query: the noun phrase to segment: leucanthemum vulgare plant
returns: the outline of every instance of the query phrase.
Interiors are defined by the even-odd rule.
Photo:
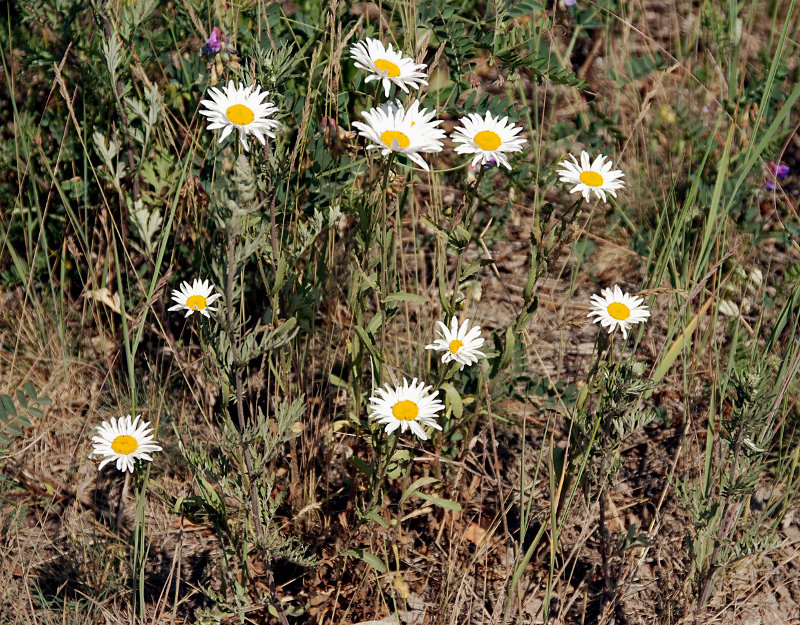
[[[608,529],[609,493],[614,487],[615,477],[623,464],[622,447],[631,437],[640,432],[657,417],[655,410],[645,402],[659,385],[646,376],[646,365],[634,358],[613,358],[610,344],[605,353],[601,354],[567,421],[569,440],[565,449],[559,449],[554,456],[555,470],[564,477],[565,484],[556,503],[556,512],[559,517],[564,514],[578,488],[587,503],[598,508],[596,543],[600,555],[603,590],[601,605],[608,603],[614,606],[620,591],[615,584],[622,564],[620,556],[627,549],[644,546],[650,543],[647,533],[640,533],[638,525],[631,525],[619,536],[612,536]]]
[[[274,521],[277,510],[285,500],[286,491],[276,491],[275,470],[284,444],[300,434],[305,408],[302,399],[290,400],[268,395],[264,397],[248,388],[247,375],[252,363],[271,358],[292,340],[297,332],[295,317],[274,324],[271,318],[254,320],[249,313],[241,274],[253,259],[280,256],[271,241],[271,229],[259,197],[257,176],[247,157],[240,154],[217,179],[211,191],[211,216],[219,230],[219,245],[213,249],[211,268],[217,283],[222,285],[224,306],[202,327],[201,336],[207,364],[221,384],[222,409],[220,415],[223,436],[211,451],[208,446],[188,439],[183,441],[184,449],[197,478],[199,494],[181,501],[181,510],[188,515],[208,518],[213,522],[229,562],[237,562],[242,574],[246,572],[248,554],[254,551],[261,556],[269,588],[261,599],[285,620],[285,615],[275,593],[272,564],[276,557],[303,564],[311,561],[298,541],[279,530]],[[237,613],[246,597],[245,578],[227,568],[230,596],[217,595],[217,613],[228,605],[231,614]]]

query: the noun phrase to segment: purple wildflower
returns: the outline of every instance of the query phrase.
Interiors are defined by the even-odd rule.
[[[788,175],[790,170],[788,166],[770,161],[768,167],[768,173],[765,180],[765,187],[769,190],[775,190],[777,186],[773,181],[776,179],[785,179]]]
[[[223,41],[227,43],[228,39],[222,32],[220,28],[215,26],[212,30],[211,35],[206,41],[207,42],[201,52],[201,56],[207,56],[205,55],[215,54],[220,51]]]

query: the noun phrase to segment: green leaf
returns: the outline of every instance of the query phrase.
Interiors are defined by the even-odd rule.
[[[351,549],[344,552],[342,555],[361,559],[371,566],[380,573],[387,573],[387,568],[383,561],[374,554],[363,549]]]
[[[413,495],[430,502],[444,509],[455,511],[460,511],[462,508],[461,504],[455,501],[420,492],[421,491],[414,491]]]
[[[458,420],[463,416],[463,403],[460,395],[451,383],[441,383],[440,388],[444,390],[447,398],[452,409],[453,414]]]
[[[495,263],[494,259],[486,259],[482,258],[474,261],[465,266],[462,270],[460,279],[461,281],[465,280],[474,274],[480,271],[482,268]]]
[[[28,395],[34,402],[37,398],[37,394],[34,385],[28,380],[23,386]]]
[[[405,501],[414,495],[418,495],[417,489],[422,487],[428,485],[438,482],[437,478],[431,477],[422,477],[413,482],[404,492],[399,502],[399,506],[402,506]]]
[[[350,464],[357,469],[369,477],[371,477],[373,473],[373,469],[365,462],[360,458],[356,456],[351,456],[349,459]]]
[[[344,388],[349,388],[349,384],[341,378],[331,373],[327,373],[327,377],[329,382],[332,386]]]
[[[21,389],[16,389],[17,400],[24,410],[28,407],[28,402],[25,394]]]
[[[424,303],[428,303],[428,298],[424,296],[406,292],[397,292],[387,295],[383,300],[385,304],[400,302],[408,302],[424,304]]]
[[[9,395],[5,394],[0,397],[0,403],[3,407],[7,414],[13,417],[17,417],[17,412],[12,399]]]
[[[224,514],[225,505],[213,485],[200,474],[196,474],[196,478],[200,484],[202,492],[201,494],[205,505],[211,508],[216,512],[220,514]]]
[[[372,521],[376,523],[387,530],[390,526],[389,522],[379,515],[376,510],[372,510],[363,516],[364,518]]]
[[[379,353],[372,337],[361,327],[356,325],[354,326],[354,330],[363,343],[365,348],[373,358],[380,362],[382,362],[381,354]]]
[[[43,411],[38,408],[32,407],[28,408],[28,413],[35,418],[40,419],[43,417]],[[22,415],[21,414],[19,418],[21,422],[22,416]],[[29,425],[29,422],[28,424],[25,425]]]
[[[373,337],[383,323],[383,315],[381,311],[379,311],[371,318],[366,327],[367,332]]]

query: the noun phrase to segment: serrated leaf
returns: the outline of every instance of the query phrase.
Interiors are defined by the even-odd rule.
[[[362,560],[371,566],[380,573],[386,573],[387,568],[383,561],[374,554],[363,549],[351,549],[342,553],[343,556],[348,556],[357,558]]]

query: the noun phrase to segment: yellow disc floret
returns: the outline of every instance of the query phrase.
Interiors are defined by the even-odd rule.
[[[375,67],[380,71],[384,71],[387,72],[388,77],[395,77],[399,76],[401,72],[399,67],[394,63],[390,61],[383,59],[376,59],[374,62]]]
[[[608,305],[607,311],[610,316],[617,320],[623,321],[629,318],[631,313],[630,308],[624,304],[619,302],[613,302]]]
[[[112,441],[111,446],[112,450],[117,453],[127,455],[135,452],[138,448],[138,442],[133,436],[127,435],[119,435]]]
[[[204,310],[207,306],[207,298],[201,295],[195,294],[188,297],[186,301],[186,305],[189,309],[194,310]]]
[[[243,126],[248,125],[253,122],[255,116],[253,111],[248,107],[242,104],[235,104],[226,109],[226,116],[232,123]]]
[[[404,421],[411,421],[417,418],[419,413],[419,409],[416,403],[410,400],[402,400],[392,405],[392,412],[395,418]]]
[[[387,147],[391,148],[395,140],[401,148],[407,148],[410,144],[410,140],[408,136],[400,131],[392,130],[386,130],[381,135],[381,140]]]
[[[449,344],[449,351],[453,354],[457,353],[460,348],[463,347],[464,343],[460,340],[457,339],[452,341]]]
[[[592,171],[583,171],[580,175],[579,180],[584,184],[588,186],[594,187],[598,187],[602,186],[604,182],[603,177],[599,173]]]
[[[473,139],[476,145],[480,148],[487,151],[491,151],[495,150],[501,146],[502,140],[498,134],[489,130],[484,130],[477,133]]]

